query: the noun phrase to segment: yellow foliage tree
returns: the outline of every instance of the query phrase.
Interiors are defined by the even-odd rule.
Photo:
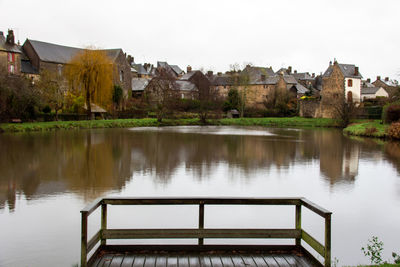
[[[113,65],[111,60],[104,51],[93,49],[85,49],[78,53],[67,65],[65,69],[65,75],[73,90],[76,90],[85,96],[85,101],[89,118],[91,118],[91,102],[96,103],[108,109],[112,102],[112,95],[113,81],[112,77],[113,73]]]

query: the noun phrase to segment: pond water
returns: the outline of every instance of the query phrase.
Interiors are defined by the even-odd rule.
[[[98,197],[114,195],[119,196],[178,196],[305,197],[333,212],[332,219],[332,258],[337,258],[340,265],[352,265],[369,262],[360,249],[374,235],[384,242],[384,259],[391,259],[391,251],[400,252],[400,143],[346,137],[337,129],[286,129],[254,127],[182,127],[86,130],[23,134],[1,134],[0,140],[0,266],[73,266],[79,263],[80,255],[80,209]],[[110,207],[109,227],[196,227],[197,211],[194,207]],[[232,207],[206,208],[206,227],[294,227],[294,209],[271,207],[267,209],[256,207]],[[323,220],[309,212],[303,212],[303,228],[323,242]],[[99,224],[99,215],[97,211],[89,221],[90,233],[95,233]]]

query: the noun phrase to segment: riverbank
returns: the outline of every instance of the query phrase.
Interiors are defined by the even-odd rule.
[[[388,137],[387,132],[387,130],[389,126],[388,124],[383,124],[382,125],[381,120],[370,120],[368,121],[355,123],[351,124],[346,128],[342,131],[345,133],[350,135],[368,137],[382,138],[386,138]]]
[[[142,119],[126,119],[104,120],[80,121],[63,121],[41,122],[17,123],[8,123],[0,124],[0,132],[23,132],[46,131],[61,129],[84,129],[107,128],[149,127],[160,126],[174,126],[197,125],[203,125],[199,119],[164,119],[161,123],[152,118],[146,118]],[[261,126],[284,127],[338,127],[338,123],[334,119],[316,118],[311,118],[291,117],[289,118],[249,118],[227,119],[214,119],[208,120],[208,125],[221,125],[250,126]]]

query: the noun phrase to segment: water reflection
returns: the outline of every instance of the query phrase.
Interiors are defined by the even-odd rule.
[[[363,160],[378,161],[384,158],[388,161],[400,172],[400,143],[382,143],[349,138],[343,135],[341,131],[328,129],[307,130],[285,129],[270,129],[255,127],[245,128],[219,127],[181,127],[179,128],[121,129],[115,130],[68,131],[0,136],[0,209],[7,205],[11,212],[15,209],[16,197],[19,193],[30,199],[66,192],[73,192],[88,200],[93,199],[111,190],[119,191],[136,175],[152,176],[155,183],[169,183],[180,167],[192,172],[192,177],[197,180],[208,179],[210,173],[214,172],[219,164],[225,164],[231,169],[239,169],[244,175],[245,179],[251,179],[256,172],[270,172],[271,168],[280,170],[289,169],[294,166],[312,164],[319,161],[320,173],[331,186],[343,183],[352,184],[357,178],[360,158]]]

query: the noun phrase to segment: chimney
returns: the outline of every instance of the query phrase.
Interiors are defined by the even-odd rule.
[[[213,71],[208,71],[207,74],[209,77],[213,76]]]
[[[377,76],[377,80],[381,80],[381,76]]]
[[[218,72],[217,74],[218,76],[222,76],[222,72]]]
[[[297,70],[294,70],[294,74],[297,74]]]
[[[315,78],[315,73],[312,73],[312,78]]]
[[[371,79],[369,77],[367,80],[367,83],[371,83]]]
[[[192,70],[192,68],[189,64],[187,67],[187,73],[191,72]]]
[[[289,66],[287,70],[288,74],[291,74],[292,70],[292,66]]]
[[[127,58],[128,63],[131,65],[134,63],[134,57],[133,57],[130,55],[128,55]]]
[[[7,44],[12,45],[13,45],[15,44],[15,40],[13,30],[8,30],[8,33],[6,39]]]
[[[357,76],[359,75],[359,68],[356,66],[355,68],[354,75]]]
[[[329,64],[330,67],[332,65],[332,61],[330,61]]]
[[[262,74],[261,76],[261,80],[264,81],[266,80],[266,75]]]
[[[388,82],[389,81],[389,77],[385,77],[385,81]]]

